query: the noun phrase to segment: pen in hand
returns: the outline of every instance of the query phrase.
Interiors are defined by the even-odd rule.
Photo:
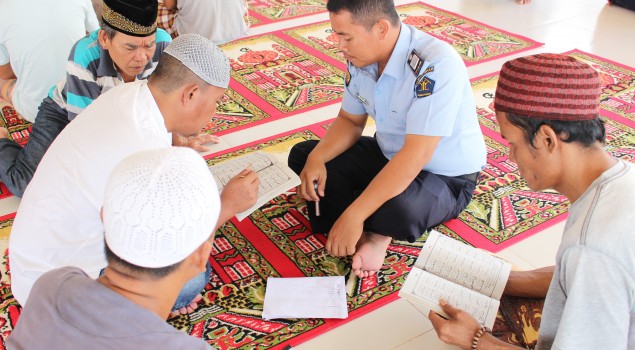
[[[316,201],[315,204],[315,212],[316,216],[320,216],[320,212],[319,201]],[[317,192],[318,188],[318,184],[317,181],[314,181],[314,189],[317,195],[319,196],[319,194]]]

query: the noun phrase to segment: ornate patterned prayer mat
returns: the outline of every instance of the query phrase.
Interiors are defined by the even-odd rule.
[[[509,297],[504,296],[501,300],[496,322],[492,331],[495,336],[509,343],[528,349],[535,349],[537,344],[539,327],[541,323],[542,311],[545,299],[536,299]]]
[[[248,99],[238,93],[231,87],[226,90],[225,94],[220,102],[217,106],[216,113],[212,118],[205,128],[204,132],[215,134],[219,136],[230,132],[236,131],[249,124],[250,127],[269,121],[271,117],[271,112],[275,116],[277,111],[270,109],[266,103],[260,103],[263,108],[269,111],[269,113],[258,107]]]
[[[275,199],[242,222],[233,221],[224,226],[216,235],[211,260],[214,273],[204,293],[204,298],[193,314],[174,318],[168,321],[174,326],[209,342],[217,349],[282,348],[287,345],[296,345],[384,305],[397,298],[397,292],[415,261],[423,241],[412,244],[397,241],[390,246],[385,264],[378,276],[361,280],[350,275],[350,260],[330,257],[324,250],[325,236],[312,234],[308,227],[305,203],[292,193],[287,193]],[[267,276],[300,277],[298,276],[346,275],[349,312],[348,320],[318,319],[265,321],[260,318]],[[502,298],[500,311],[493,331],[497,337],[521,346],[535,340],[539,324],[542,301],[511,298]],[[0,217],[0,250],[3,254],[0,270],[0,350],[5,350],[5,341],[17,323],[21,309],[11,294],[8,261],[8,238],[15,214]],[[279,152],[279,146],[317,137],[312,130],[301,130],[257,144],[252,144],[248,149],[236,150],[236,154],[258,149],[270,152]]]
[[[403,22],[413,26],[452,45],[461,56],[467,66],[496,59],[538,47],[543,44],[522,36],[510,33],[467,18],[423,3],[418,2],[413,4],[398,6],[397,10]],[[296,40],[314,48],[339,61],[344,62],[343,56],[337,49],[338,35],[332,32],[330,21],[327,21],[284,30],[285,34]]]
[[[495,73],[473,80],[472,84],[477,102],[477,111],[486,142],[488,157],[487,167],[481,174],[481,178],[470,205],[457,219],[452,220],[437,228],[440,232],[457,234],[474,246],[496,252],[513,244],[565,219],[570,203],[565,197],[553,191],[533,192],[526,186],[526,182],[519,176],[515,164],[509,161],[507,143],[500,136],[493,109],[493,99],[498,75]],[[602,96],[601,115],[607,130],[607,149],[613,156],[635,162],[635,69],[592,55],[577,50],[566,53],[587,63],[600,72],[604,92]]]
[[[282,1],[274,0],[247,0],[249,9],[250,21],[252,26],[262,25],[294,18],[325,12],[327,0],[286,0]]]
[[[21,307],[13,297],[10,286],[9,266],[8,259],[8,247],[9,237],[15,213],[7,215],[0,216],[0,254],[2,254],[0,261],[0,341],[0,350],[6,350],[5,341],[11,333],[17,322],[21,311]]]
[[[378,276],[362,280],[350,275],[350,260],[330,257],[324,249],[325,235],[311,233],[306,211],[306,204],[294,192],[288,192],[269,202],[243,221],[231,220],[217,232],[210,262],[215,273],[204,295],[204,301],[192,315],[177,317],[168,321],[175,326],[195,336],[202,337],[219,349],[242,348],[280,348],[288,344],[295,345],[364,314],[397,298],[396,292],[404,281],[405,274],[416,259],[421,243],[395,243],[389,249],[387,263]],[[349,319],[343,320],[320,319],[264,321],[261,317],[267,276],[293,277],[346,275],[349,311]],[[207,157],[210,165],[232,157],[258,150],[278,155],[286,161],[289,148],[297,142],[312,139],[318,139],[325,134],[324,122],[245,145]]]
[[[9,133],[9,137],[22,146],[24,146],[28,141],[28,137],[30,133],[32,128],[32,124],[21,117],[13,107],[8,105],[0,105],[0,114],[2,118],[0,121],[0,127],[4,126],[8,129]]]
[[[228,57],[232,68],[230,86],[248,100],[253,102],[266,112],[270,114],[284,114],[302,112],[340,101],[343,90],[343,64],[338,67],[322,59],[319,52],[308,47],[298,47],[282,38],[278,32],[260,35],[234,41],[220,46]]]

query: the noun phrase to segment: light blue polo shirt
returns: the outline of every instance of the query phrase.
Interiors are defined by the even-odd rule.
[[[448,44],[403,23],[397,43],[381,77],[377,78],[378,67],[376,63],[365,67],[355,67],[349,63],[350,81],[345,89],[342,105],[344,111],[357,115],[369,115],[375,120],[377,127],[376,139],[383,153],[389,160],[403,147],[406,134],[442,137],[431,159],[422,169],[439,175],[456,176],[473,173],[485,168],[486,154],[484,139],[477,119],[475,103],[466,68],[458,53]],[[417,76],[407,62],[413,48],[423,60]],[[419,95],[425,97],[417,97],[417,86],[419,86]]]

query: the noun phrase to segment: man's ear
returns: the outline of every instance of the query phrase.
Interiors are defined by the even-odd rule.
[[[542,147],[544,147],[549,153],[553,153],[560,145],[561,139],[560,141],[559,135],[549,126],[544,124],[540,126],[540,127],[536,134],[534,143],[537,147],[539,142]]]
[[[374,26],[375,29],[379,35],[380,39],[385,39],[390,28],[390,22],[386,19],[380,19]]]
[[[199,246],[192,254],[193,261],[199,272],[204,272],[206,269],[206,265],[209,259],[212,247],[210,240],[207,240]]]
[[[98,40],[100,44],[104,50],[108,50],[111,44],[111,40],[103,29],[98,32]]]
[[[181,97],[183,106],[187,108],[191,106],[197,99],[198,98],[201,91],[198,85],[196,84],[187,84],[183,87],[182,91],[182,95]]]

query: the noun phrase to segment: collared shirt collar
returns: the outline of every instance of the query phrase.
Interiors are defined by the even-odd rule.
[[[383,73],[391,76],[399,80],[403,75],[406,64],[410,46],[412,34],[409,27],[401,24],[399,36],[392,53],[384,70]]]

